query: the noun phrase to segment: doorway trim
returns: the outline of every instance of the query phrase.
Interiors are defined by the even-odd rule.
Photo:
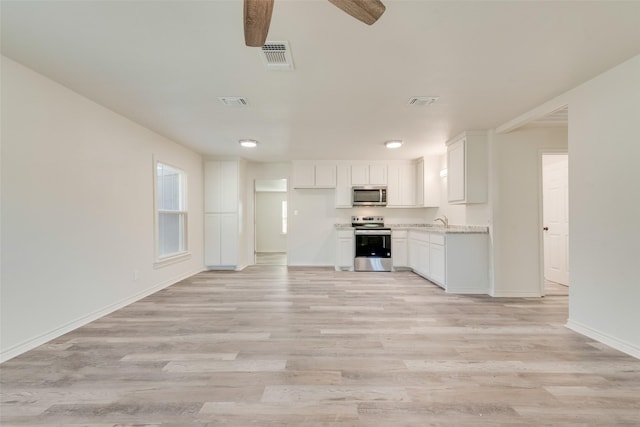
[[[284,181],[284,191],[281,187],[279,190],[267,190],[267,192],[275,192],[284,193],[288,204],[290,193],[289,185],[290,181],[289,177],[279,178],[275,178],[253,177],[253,220],[253,239],[252,258],[253,260],[252,265],[257,265],[257,260],[258,226],[258,203],[257,198],[260,191],[258,187],[260,183],[266,183],[271,182],[271,186],[277,186],[274,181]],[[288,245],[285,251],[288,255]],[[287,237],[288,239],[288,232]]]
[[[543,229],[544,225],[544,204],[543,171],[543,155],[559,155],[564,154],[568,156],[569,153],[568,148],[543,148],[538,151],[538,182],[539,186],[538,193],[538,237],[539,259],[539,280],[540,278],[539,288],[540,296],[545,297],[545,283],[544,270],[545,266],[544,257],[544,233]]]

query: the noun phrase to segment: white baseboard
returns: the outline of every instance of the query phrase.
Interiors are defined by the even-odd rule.
[[[525,291],[512,291],[506,290],[508,291],[495,291],[490,295],[494,297],[507,298],[540,298],[541,296],[539,292]]]
[[[446,289],[446,293],[457,294],[482,295],[488,295],[488,290],[485,288],[453,288],[447,287]]]
[[[328,267],[335,268],[335,266],[333,263],[329,264],[323,263],[297,263],[293,262],[293,263],[289,262],[286,266],[297,267]]]
[[[640,360],[640,347],[638,346],[619,339],[615,337],[592,328],[581,323],[569,319],[565,326],[570,329],[576,332],[586,336],[634,357]]]
[[[81,317],[33,338],[29,339],[0,352],[0,363],[4,362],[50,341],[113,312],[163,289],[202,271],[201,268],[196,270],[179,276],[160,283],[124,299]]]

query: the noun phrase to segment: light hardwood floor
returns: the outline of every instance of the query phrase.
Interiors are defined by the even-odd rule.
[[[255,263],[258,265],[287,265],[287,254],[284,252],[257,252],[255,256]]]
[[[203,272],[1,365],[1,425],[96,425],[327,426],[640,426],[640,361],[565,329],[568,297],[551,295],[541,299],[493,299],[489,297],[450,295],[412,273],[352,273],[323,268],[289,268],[282,266],[252,266],[241,272]]]

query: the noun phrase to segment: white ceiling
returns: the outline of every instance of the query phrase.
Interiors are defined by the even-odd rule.
[[[633,56],[640,54],[640,2],[520,1],[421,1],[383,0],[388,10],[371,28],[353,19],[325,0],[276,0],[268,40],[289,40],[295,66],[295,71],[266,71],[257,49],[243,46],[242,1],[1,1],[2,53],[135,121],[203,154],[214,156],[241,156],[258,162],[297,159],[403,159],[444,152],[444,141],[464,130],[494,128]],[[247,108],[225,107],[218,100],[218,96],[245,96],[250,104]],[[410,96],[439,95],[438,103],[427,107],[407,106]],[[237,141],[242,138],[259,139],[260,145],[251,151],[239,148]],[[403,138],[405,145],[395,152],[383,148],[383,141]]]

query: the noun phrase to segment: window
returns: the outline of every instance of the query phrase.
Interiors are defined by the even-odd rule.
[[[156,267],[177,261],[188,255],[187,250],[187,215],[186,190],[186,174],[181,170],[160,162],[156,162],[155,185],[156,225]]]
[[[281,212],[282,222],[281,233],[283,234],[287,234],[287,201],[282,201],[282,208]]]

